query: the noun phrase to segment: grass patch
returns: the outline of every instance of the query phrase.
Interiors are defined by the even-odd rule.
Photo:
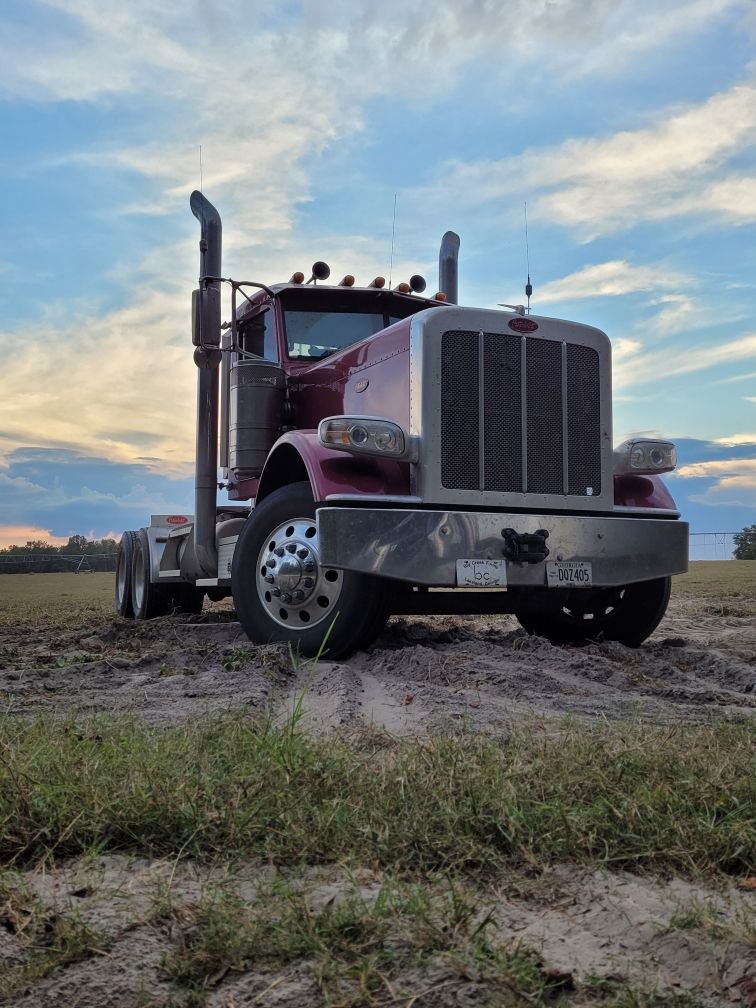
[[[376,895],[365,896],[355,887],[337,900],[317,906],[306,892],[280,882],[250,906],[231,893],[222,890],[210,891],[190,913],[184,908],[176,914],[172,951],[163,958],[164,975],[200,1004],[206,991],[226,977],[227,973],[261,969],[272,974],[296,962],[306,962],[313,982],[327,1004],[351,1008],[382,1004],[404,1004],[449,987],[476,984],[479,1003],[491,1003],[490,995],[496,994],[497,1005],[545,1004],[553,1001],[560,990],[571,984],[571,978],[548,972],[533,951],[498,944],[488,934],[494,919],[451,887],[444,898],[432,897],[426,889],[385,884]]]
[[[5,719],[0,725],[0,864],[20,864],[95,850],[135,851],[158,856],[257,857],[276,864],[325,863],[354,860],[398,872],[489,872],[507,865],[534,868],[557,862],[600,863],[620,868],[701,873],[748,873],[756,862],[756,727],[746,724],[668,729],[638,726],[565,726],[558,732],[525,726],[500,739],[471,735],[393,741],[382,735],[319,739],[298,732],[295,721],[280,727],[238,715],[210,718],[161,731],[134,720]]]

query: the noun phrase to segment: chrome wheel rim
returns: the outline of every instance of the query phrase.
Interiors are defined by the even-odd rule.
[[[317,531],[314,519],[298,518],[283,522],[268,536],[258,556],[256,571],[256,586],[259,599],[268,616],[278,625],[287,629],[306,630],[333,619],[336,613],[335,605],[340,595],[343,583],[343,571],[320,566]]]

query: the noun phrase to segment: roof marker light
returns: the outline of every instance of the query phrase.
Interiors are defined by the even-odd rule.
[[[355,282],[355,277],[352,275],[346,274],[340,282],[338,286],[343,287],[352,287]]]
[[[447,300],[447,296],[444,292],[440,291],[434,295],[433,300],[444,302]]]
[[[304,281],[304,274],[300,271],[296,271],[290,279],[289,283],[294,284],[302,284]]]
[[[380,289],[384,287],[386,282],[384,277],[378,276],[367,286],[370,288],[375,288]]]
[[[397,292],[404,293],[410,293],[411,289],[409,284],[405,282],[401,282],[393,289]]]

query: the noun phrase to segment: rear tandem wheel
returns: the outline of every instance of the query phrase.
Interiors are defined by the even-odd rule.
[[[149,540],[145,528],[134,534],[131,573],[131,604],[133,617],[137,620],[148,620],[176,611],[198,615],[202,608],[204,599],[204,590],[187,583],[155,583],[151,581]]]

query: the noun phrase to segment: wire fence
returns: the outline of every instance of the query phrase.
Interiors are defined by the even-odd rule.
[[[689,560],[726,560],[733,559],[733,553],[735,549],[735,543],[734,538],[737,533],[733,532],[708,532],[704,533],[689,533]]]
[[[117,553],[89,553],[85,554],[35,553],[31,552],[27,554],[21,553],[13,553],[0,556],[0,573],[49,573],[72,572],[76,573],[87,572],[115,572]]]

